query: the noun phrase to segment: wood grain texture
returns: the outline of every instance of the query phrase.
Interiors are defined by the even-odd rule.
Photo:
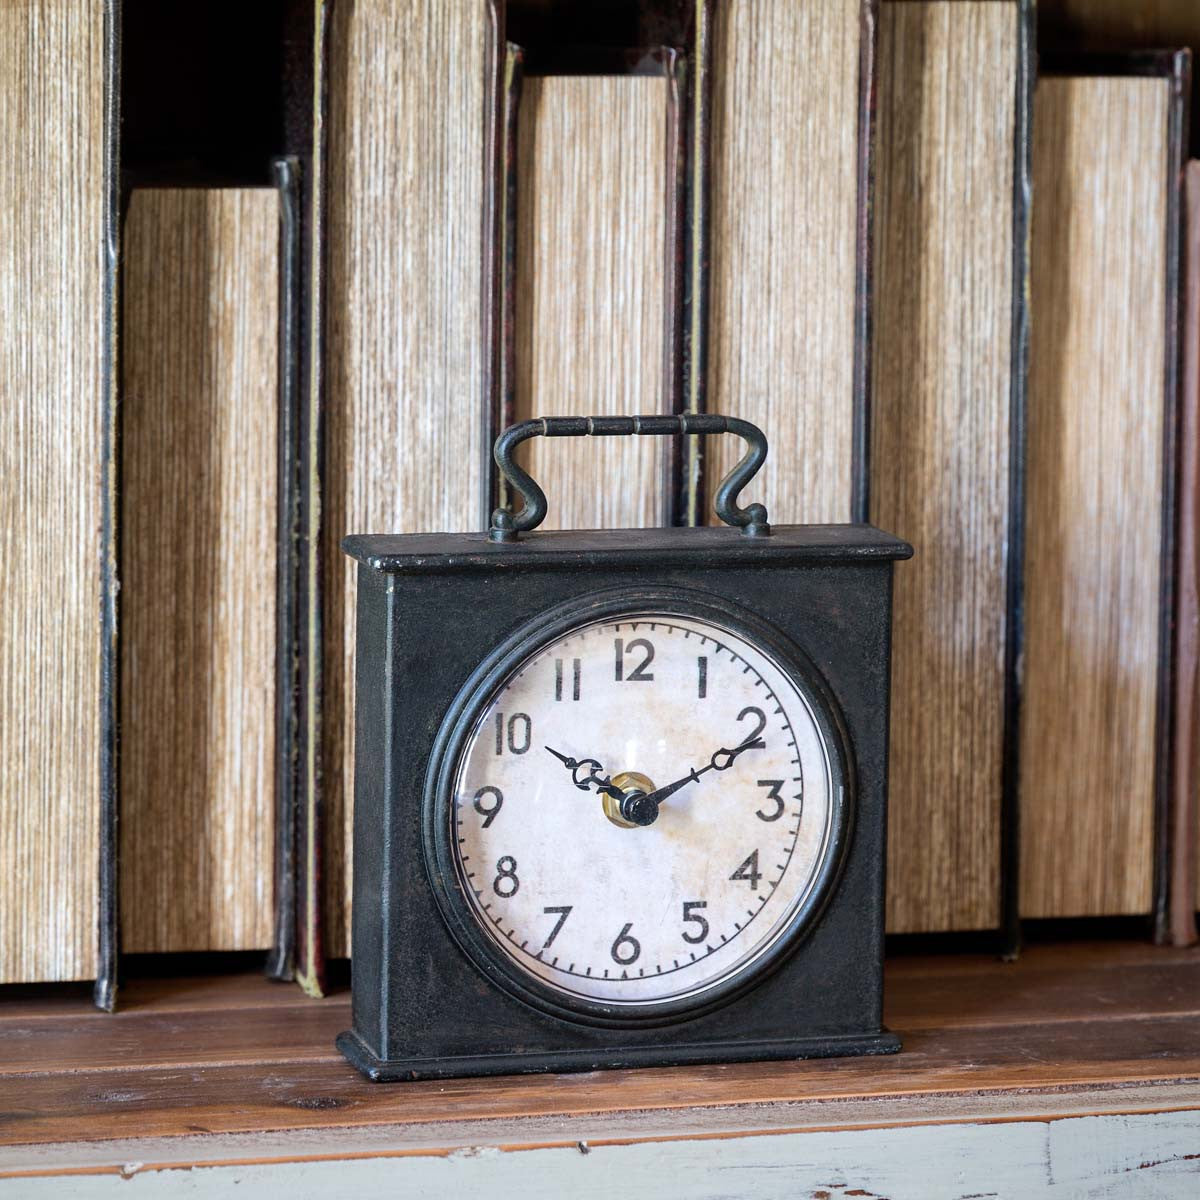
[[[772,450],[760,477],[742,499],[764,501],[775,523],[846,521],[850,518],[854,401],[857,174],[859,107],[860,0],[729,0],[714,7],[709,410],[749,419],[765,430]],[[742,452],[735,438],[712,439],[712,487]]]
[[[121,912],[123,949],[134,952],[253,949],[270,945],[273,928],[275,586],[277,474],[278,193],[271,189],[135,190],[126,219],[123,333]]]
[[[353,766],[354,573],[338,544],[347,533],[463,530],[478,525],[482,476],[481,228],[484,166],[483,96],[486,5],[479,0],[359,0],[334,7],[329,81],[327,238],[326,471],[323,488],[325,628],[323,736],[327,954],[348,954]]]
[[[45,1013],[0,1011],[0,1057],[11,1085],[0,1109],[0,1144],[21,1155],[36,1143],[104,1140],[184,1138],[202,1128],[211,1140],[205,1154],[216,1153],[222,1137],[268,1131],[327,1130],[346,1140],[389,1126],[391,1139],[435,1137],[441,1146],[460,1144],[473,1121],[542,1122],[540,1138],[510,1127],[502,1142],[558,1140],[547,1122],[597,1122],[637,1113],[665,1132],[667,1119],[711,1132],[962,1119],[969,1114],[1002,1119],[1020,1113],[1091,1111],[1096,1089],[1117,1089],[1128,1112],[1148,1107],[1135,1090],[1192,1083],[1200,1073],[1200,952],[1179,950],[1153,956],[1145,947],[1108,944],[1083,947],[1036,946],[1020,962],[1004,964],[984,955],[889,962],[885,1019],[904,1038],[904,1052],[890,1057],[747,1064],[373,1085],[354,1072],[333,1048],[332,1039],[350,1020],[346,993],[310,1004],[264,980],[230,982],[237,1003],[197,980],[127,982],[128,1008],[113,1016],[92,1013],[81,995],[73,1013],[48,1000]],[[1070,1098],[1073,1089],[1092,1090],[1084,1100]]]
[[[998,0],[939,2],[885,4],[881,10],[875,229],[875,309],[871,457],[872,522],[911,541],[916,553],[895,579],[888,855],[888,930],[896,932],[995,928],[1000,922],[1000,831],[1003,738],[1014,226],[1013,174],[1018,5]]]
[[[525,79],[518,113],[515,416],[618,415],[663,412],[663,355],[666,246],[666,157],[667,83],[661,76],[594,77],[562,76]],[[662,439],[536,440],[529,444],[527,467],[546,492],[550,508],[544,528],[645,527],[663,523]]]
[[[85,0],[39,0],[0,5],[0,305],[0,673],[0,981],[92,979],[97,969],[101,602],[101,423],[103,418],[104,52],[102,6]]]
[[[1152,78],[1045,78],[1038,84],[1034,141],[1033,312],[1027,467],[1026,653],[1021,738],[1021,912],[1024,917],[1146,913],[1151,905],[1163,428],[1166,158],[1169,82]]]

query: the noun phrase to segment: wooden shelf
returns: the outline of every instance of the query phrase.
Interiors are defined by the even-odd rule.
[[[751,1136],[1143,1114],[1187,1114],[1195,1152],[1200,1150],[1200,950],[1166,950],[1122,942],[1032,947],[1013,965],[982,956],[896,958],[888,964],[886,1019],[905,1041],[899,1056],[373,1086],[358,1076],[333,1049],[333,1037],[350,1023],[347,992],[312,1002],[295,989],[249,975],[128,982],[117,1015],[98,1013],[74,991],[0,997],[0,1076],[7,1085],[0,1107],[0,1177],[69,1171],[113,1174],[133,1162],[142,1170],[176,1164],[243,1164],[402,1156],[452,1156],[463,1147],[572,1148],[729,1136]]]

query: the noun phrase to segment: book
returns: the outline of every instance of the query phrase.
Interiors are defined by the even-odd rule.
[[[521,86],[517,135],[514,288],[514,419],[562,415],[617,415],[664,412],[664,329],[668,263],[667,165],[668,87],[662,75],[552,75],[525,78]],[[530,445],[526,465],[546,492],[550,508],[543,528],[612,528],[663,525],[666,501],[662,445],[653,438],[555,441],[539,438]]]
[[[115,626],[112,497],[114,429],[113,348],[116,246],[115,165],[116,4],[48,0],[0,6],[0,130],[5,166],[0,172],[0,207],[6,232],[0,247],[0,307],[6,316],[0,339],[0,595],[0,867],[0,983],[95,979],[97,1002],[109,1007],[115,982],[115,937],[112,781],[114,738],[112,634]]]
[[[132,952],[263,949],[271,945],[274,927],[276,550],[278,513],[278,370],[280,195],[272,188],[141,188],[131,192],[125,224],[123,304],[121,638],[120,886],[122,950]]]
[[[353,4],[318,4],[319,98],[326,110],[316,129],[316,185],[322,192],[316,235],[324,247],[315,346],[324,356],[317,384],[323,427],[324,473],[320,481],[319,536],[320,607],[308,619],[320,643],[320,678],[305,696],[305,721],[320,721],[319,761],[307,766],[303,880],[298,904],[307,932],[297,974],[313,991],[320,986],[321,959],[349,954],[350,839],[353,787],[355,574],[339,543],[346,534],[366,531],[461,530],[480,527],[485,507],[481,228],[485,166],[484,106],[489,10],[480,1],[358,0]],[[325,943],[316,937],[323,920]]]
[[[1004,839],[1015,772],[1015,714],[1021,559],[1021,432],[1026,378],[1030,90],[1033,30],[1032,4],[1009,0],[968,4],[936,0],[882,6],[878,56],[873,357],[869,467],[871,521],[913,543],[914,559],[896,572],[889,796],[888,930],[895,933],[997,930],[1013,926],[1010,844]]]
[[[1190,946],[1197,941],[1197,911],[1200,907],[1200,881],[1197,877],[1197,856],[1200,851],[1200,804],[1196,793],[1200,782],[1200,514],[1200,161],[1188,161],[1184,177],[1184,257],[1186,272],[1181,341],[1177,579],[1174,696],[1176,727],[1172,762],[1169,879],[1164,939],[1177,946]]]
[[[866,393],[870,121],[876,17],[874,0],[829,0],[800,4],[787,0],[734,0],[713,6],[711,41],[711,188],[708,346],[704,396],[707,409],[748,419],[764,429],[772,450],[750,500],[763,501],[776,523],[845,521],[863,514],[858,484]],[[711,492],[737,460],[741,450],[733,439],[714,439],[706,460],[706,488]]]
[[[1155,913],[1162,921],[1168,876],[1176,549],[1180,185],[1189,76],[1188,54],[1183,52],[1043,60],[1034,124],[1033,325],[1028,415],[1026,625],[1020,790],[1021,916],[1068,917]]]

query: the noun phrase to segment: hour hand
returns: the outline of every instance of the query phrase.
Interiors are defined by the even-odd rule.
[[[597,792],[609,795],[619,800],[623,798],[623,793],[606,777],[602,775],[602,764],[597,760],[589,758],[578,760],[562,753],[548,746],[543,747],[562,763],[572,774],[572,780],[577,788],[587,791],[590,786],[596,788]],[[592,768],[585,776],[580,774],[588,768]]]

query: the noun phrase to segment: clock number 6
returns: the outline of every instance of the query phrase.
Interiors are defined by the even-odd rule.
[[[683,902],[683,924],[694,923],[699,927],[696,933],[683,932],[681,935],[683,940],[693,945],[703,943],[709,935],[709,925],[706,918],[693,912],[692,910],[706,908],[707,904],[703,901],[694,901],[690,902]]]
[[[636,962],[640,955],[641,949],[640,943],[629,934],[632,923],[626,923],[621,930],[611,947],[611,956],[618,965],[627,966]],[[625,950],[620,949],[627,946]]]
[[[496,895],[502,898],[510,898],[516,894],[520,885],[517,875],[517,862],[512,856],[502,856],[496,863],[497,875],[493,883],[493,889]]]

